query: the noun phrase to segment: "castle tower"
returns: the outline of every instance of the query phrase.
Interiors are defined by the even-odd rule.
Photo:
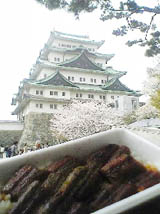
[[[31,112],[39,112],[52,113],[61,108],[67,103],[68,103],[73,99],[78,99],[89,100],[93,99],[109,103],[118,110],[123,111],[130,111],[135,110],[138,106],[140,94],[128,88],[118,80],[127,73],[123,71],[118,71],[106,65],[108,62],[115,54],[103,54],[98,52],[98,50],[104,43],[104,41],[99,41],[91,40],[89,36],[68,34],[56,31],[53,31],[44,47],[40,52],[40,54],[30,74],[29,79],[24,79],[21,83],[16,97],[12,99],[12,104],[17,106],[12,114],[17,115],[19,120],[23,120],[26,115]]]

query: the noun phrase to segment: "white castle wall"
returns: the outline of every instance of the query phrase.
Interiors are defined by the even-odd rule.
[[[128,113],[133,111],[134,110],[139,107],[139,98],[132,96],[128,96],[124,95],[120,97],[119,100],[119,110],[121,111],[128,112]],[[136,103],[136,107],[133,103],[134,100]]]
[[[30,95],[36,95],[38,99],[39,98],[53,98],[58,99],[56,98],[65,99],[70,99],[70,91],[63,88],[63,89],[58,88],[54,87],[49,87],[49,89],[46,85],[46,87],[42,86],[42,87],[40,86],[38,87],[34,87],[30,88]],[[36,94],[36,91],[39,91],[39,95]],[[55,92],[59,93],[56,95],[55,96],[54,92]],[[44,93],[41,96],[40,92]],[[65,94],[63,97],[63,92],[65,92]],[[52,93],[53,92],[53,95]]]
[[[58,38],[54,39],[54,40],[51,46],[54,47],[56,47],[61,48],[59,47],[66,48],[64,47],[69,48],[73,48],[84,47],[91,51],[96,51],[97,49],[97,45],[95,44],[90,44],[83,42],[83,39],[82,42],[76,41],[67,40],[57,39]]]
[[[22,123],[18,121],[13,121],[5,120],[1,120],[0,123],[0,128],[1,132],[3,130],[15,130],[13,131],[18,130],[23,130],[23,125],[24,127],[23,123]]]
[[[36,79],[39,80],[49,76],[55,72],[56,70],[56,68],[42,68],[40,73],[39,74]]]

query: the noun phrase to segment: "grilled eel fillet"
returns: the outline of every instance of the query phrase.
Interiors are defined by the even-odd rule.
[[[24,208],[30,199],[30,197],[31,199],[33,195],[39,186],[40,182],[37,180],[34,181],[29,185],[27,189],[21,196],[18,200],[18,201],[10,212],[10,214],[15,214],[22,213],[24,210]]]
[[[28,172],[29,174],[33,168],[31,165],[26,165],[24,166],[17,171],[13,177],[12,176],[10,180],[9,178],[9,180],[5,185],[2,190],[2,192],[8,194],[12,192],[13,188],[15,188],[16,185],[17,187],[18,182],[23,179],[27,174],[28,176]]]
[[[57,207],[65,200],[71,199],[66,197],[71,193],[71,196],[70,196],[72,199],[72,195],[74,191],[74,187],[77,188],[78,186],[79,181],[84,177],[87,171],[87,167],[85,166],[79,166],[75,168],[74,169],[68,176],[59,189],[54,195],[50,197],[49,201],[42,207],[40,209],[37,213],[42,214],[56,213],[56,209],[60,209]],[[66,206],[69,206],[69,204],[66,204]],[[61,212],[63,213],[63,209]],[[66,208],[67,207],[63,208],[66,209]]]
[[[90,207],[91,211],[94,211],[98,209],[99,205],[103,203],[104,201],[108,200],[108,199],[112,193],[116,190],[117,186],[117,184],[115,184],[107,183],[105,180],[101,185],[99,189],[93,199],[90,203]]]
[[[125,148],[120,149],[119,145],[111,144],[93,153],[88,157],[87,162],[87,166],[86,164],[87,169],[83,176],[82,175],[80,179],[78,179],[78,183],[75,183],[75,185],[72,189],[72,194],[69,194],[65,200],[64,202],[63,198],[63,195],[57,198],[57,193],[53,198],[52,200],[51,198],[49,203],[48,201],[44,207],[45,208],[41,208],[41,212],[38,213],[50,213],[52,209],[53,211],[54,209],[54,213],[65,213],[68,208],[68,204],[71,204],[75,201],[73,200],[78,201],[87,199],[88,196],[96,192],[98,185],[97,184],[101,182],[101,178],[102,178],[99,173],[99,169],[109,160],[116,151],[118,151],[117,155],[124,152],[129,153],[129,150]],[[56,208],[56,203],[60,204],[61,208]],[[73,176],[75,172],[74,169],[71,175]],[[57,200],[61,200],[58,203]],[[60,209],[60,211],[56,210]]]
[[[34,180],[38,180],[42,181],[48,176],[48,172],[45,170],[41,170],[37,168],[33,168],[23,179],[19,180],[19,181],[13,190],[10,192],[12,200],[14,201],[18,200],[18,199],[26,190],[29,184],[31,184]]]
[[[90,212],[88,205],[84,202],[74,202],[71,207],[69,211],[68,210],[67,214],[89,214]]]
[[[131,181],[133,184],[134,182],[137,187],[138,191],[139,192],[145,190],[145,189],[150,187],[156,184],[160,183],[160,173],[156,171],[148,170],[146,170],[146,171],[137,176],[132,180]]]
[[[15,175],[3,188],[3,192],[11,193],[13,201],[15,195],[18,199],[18,200],[10,214],[18,214],[16,213],[26,214],[80,214],[78,213],[88,214],[129,196],[148,187],[160,182],[160,173],[153,171],[146,170],[141,164],[131,157],[128,147],[115,145],[116,144],[111,144],[89,155],[84,166],[82,166],[81,162],[74,158],[70,157],[66,157],[61,160],[49,165],[45,173],[39,172],[39,170],[30,166],[26,166],[20,169]],[[27,180],[25,183],[25,176]]]
[[[78,200],[83,200],[87,199],[91,195],[96,193],[100,185],[103,181],[101,180],[103,180],[99,173],[100,170],[103,165],[106,164],[115,157],[119,157],[120,154],[130,154],[130,150],[125,146],[119,146],[115,144],[110,144],[105,147],[93,153],[88,157],[87,161],[87,165],[89,169],[84,179],[83,179],[81,187],[77,192],[76,196]]]
[[[101,167],[108,162],[108,161],[111,157],[119,148],[119,146],[115,144],[110,144],[102,148],[97,151],[90,154],[87,159],[87,166],[90,168],[94,168]]]
[[[124,182],[124,181],[134,177],[139,174],[146,171],[144,170],[146,170],[144,166],[134,159],[134,158],[127,154],[123,154],[118,157],[110,161],[100,169],[101,173],[112,183],[115,182]]]
[[[135,185],[133,184],[121,184],[120,186],[116,188],[112,193],[111,191],[108,197],[107,197],[102,200],[102,197],[101,200],[99,198],[99,202],[98,204],[96,200],[95,203],[94,205],[94,200],[91,205],[91,210],[92,212],[105,207],[106,206],[110,205],[121,200],[130,196],[136,193],[137,193],[137,189]]]
[[[63,159],[56,162],[49,166],[49,171],[51,172],[46,179],[40,186],[32,197],[32,198],[28,204],[23,212],[23,214],[31,214],[32,212],[32,210],[36,210],[38,206],[40,206],[41,203],[42,208],[47,200],[48,201],[50,196],[56,193],[65,180],[69,174],[76,166],[80,165],[80,161],[72,157],[71,157],[68,156]],[[34,214],[37,211],[33,211]]]

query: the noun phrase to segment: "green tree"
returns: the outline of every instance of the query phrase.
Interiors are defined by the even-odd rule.
[[[156,109],[160,111],[160,89],[158,90],[157,90],[156,94],[152,96],[151,97],[151,102],[152,104]]]
[[[133,40],[127,41],[126,45],[131,46],[135,44],[139,44],[141,46],[146,46],[148,47],[146,51],[146,56],[152,56],[156,55],[160,53],[160,30],[156,24],[156,19],[160,13],[160,5],[158,0],[146,1],[145,3],[146,5],[141,5],[142,1],[134,0],[115,0],[117,1],[111,0],[35,0],[42,4],[47,8],[51,10],[56,9],[64,9],[68,11],[74,13],[77,19],[82,12],[92,12],[97,9],[101,10],[101,15],[100,20],[105,21],[113,19],[122,20],[122,19],[126,21],[124,25],[121,26],[117,29],[113,30],[113,34],[117,36],[122,36],[126,35],[129,31],[133,31],[137,30],[144,35]],[[149,2],[153,2],[151,7],[146,4]],[[147,17],[148,22],[143,21],[145,16],[145,18]]]

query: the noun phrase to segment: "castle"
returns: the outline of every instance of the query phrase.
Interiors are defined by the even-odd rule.
[[[68,103],[73,99],[88,100],[97,100],[108,103],[119,111],[130,112],[136,109],[139,105],[139,99],[140,93],[130,89],[121,82],[120,78],[127,73],[123,71],[118,71],[107,65],[109,60],[114,57],[114,54],[103,54],[98,52],[98,50],[104,43],[104,41],[99,41],[91,40],[87,35],[76,35],[59,32],[54,30],[51,34],[47,42],[41,51],[36,63],[33,68],[28,79],[24,79],[20,84],[18,92],[12,100],[12,105],[16,105],[15,109],[11,114],[16,115],[18,120],[23,120],[28,113],[33,112],[44,113],[53,113]]]

